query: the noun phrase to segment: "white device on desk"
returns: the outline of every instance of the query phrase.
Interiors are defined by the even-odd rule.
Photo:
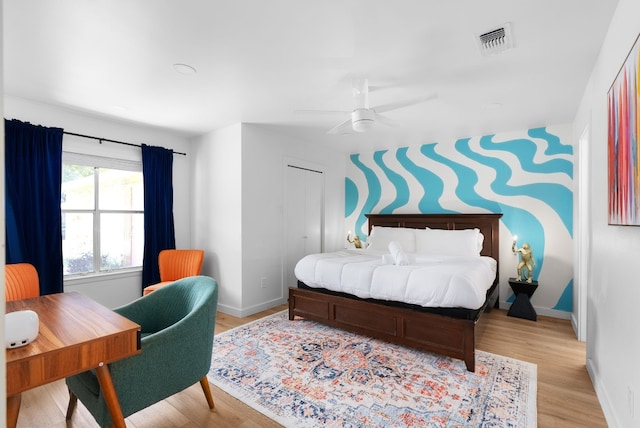
[[[5,314],[5,337],[6,349],[14,348],[26,345],[35,340],[38,335],[39,329],[39,319],[37,313],[31,310],[22,310]]]

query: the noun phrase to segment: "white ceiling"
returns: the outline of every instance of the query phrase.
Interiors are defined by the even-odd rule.
[[[617,3],[611,0],[244,0],[4,0],[3,9],[5,94],[174,130],[192,136],[239,122],[257,123],[349,152],[386,145],[404,145],[468,137],[572,121]],[[347,113],[303,114],[297,110],[352,110],[351,78],[365,76],[376,89],[369,94],[372,107],[437,94],[437,98],[384,114],[399,124],[396,128],[383,127],[371,134],[327,135],[326,131],[349,117]],[[474,36],[510,22],[516,47],[497,56],[481,56]],[[198,72],[192,76],[175,72],[174,63],[191,64]]]

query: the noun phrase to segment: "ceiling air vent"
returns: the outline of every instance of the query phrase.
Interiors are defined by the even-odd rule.
[[[478,46],[482,55],[487,56],[503,52],[509,49],[513,48],[513,41],[510,24],[508,22],[502,26],[483,33],[476,36]]]

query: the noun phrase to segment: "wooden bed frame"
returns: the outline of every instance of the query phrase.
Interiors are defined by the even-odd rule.
[[[424,308],[414,305],[401,305],[369,299],[360,299],[354,296],[317,289],[290,287],[289,292],[289,319],[293,320],[297,316],[368,336],[463,360],[468,370],[475,371],[475,339],[482,313],[498,305],[498,271],[492,288],[487,292],[487,298],[483,306],[477,310],[438,308]],[[481,254],[492,257],[499,263],[499,221],[501,214],[368,214],[369,232],[373,226],[445,229],[449,230],[460,229],[479,228],[484,235],[484,244]]]

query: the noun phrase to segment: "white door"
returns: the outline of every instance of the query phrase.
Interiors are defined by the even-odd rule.
[[[323,252],[323,219],[324,197],[324,179],[323,172],[287,164],[286,170],[285,181],[285,243],[286,247],[284,281],[284,296],[288,296],[288,287],[296,286],[297,280],[294,274],[294,266],[304,255]]]

